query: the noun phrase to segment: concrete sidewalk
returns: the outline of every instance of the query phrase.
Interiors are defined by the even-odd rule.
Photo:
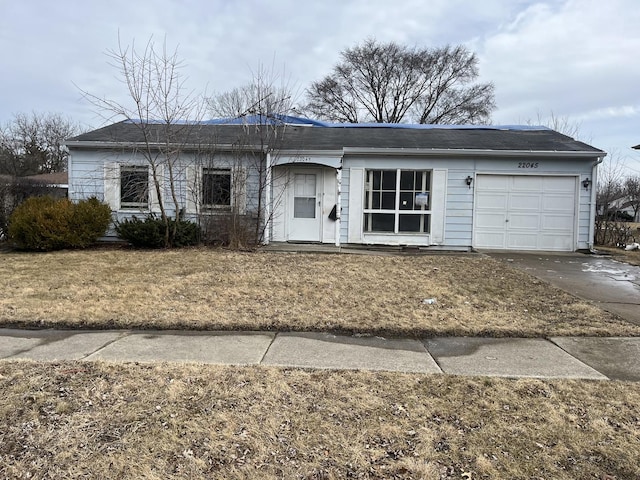
[[[363,336],[342,336],[324,333],[222,332],[30,330],[0,329],[0,360],[27,359],[46,361],[63,360],[132,362],[187,362],[241,365],[261,365],[329,369],[348,369],[511,377],[609,379],[640,381],[640,338],[561,337],[545,339],[450,337],[419,339],[391,339]]]

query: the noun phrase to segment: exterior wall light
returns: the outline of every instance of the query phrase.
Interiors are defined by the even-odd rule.
[[[470,189],[473,181],[473,177],[469,176],[467,176],[465,180],[466,184],[469,188]]]
[[[586,178],[582,183],[582,184],[586,191],[587,190],[588,190],[591,183],[592,183],[590,179],[588,178]]]

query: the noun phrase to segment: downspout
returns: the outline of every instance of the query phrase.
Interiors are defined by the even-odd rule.
[[[264,218],[265,224],[265,232],[263,240],[263,244],[267,246],[270,242],[272,237],[272,190],[272,173],[271,154],[268,152],[266,156],[265,201],[265,214]]]
[[[336,186],[337,190],[336,205],[336,215],[337,217],[335,223],[335,246],[340,248],[341,212],[341,206],[342,174],[342,166],[336,169]]]
[[[590,251],[594,251],[595,224],[595,220],[597,213],[596,209],[597,185],[597,175],[598,165],[602,163],[607,153],[597,159],[592,166],[591,181],[592,179],[591,188],[590,209],[589,230],[588,247]]]

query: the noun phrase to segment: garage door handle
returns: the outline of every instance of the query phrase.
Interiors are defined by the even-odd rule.
[[[509,219],[506,219],[505,222],[508,223],[509,221]]]

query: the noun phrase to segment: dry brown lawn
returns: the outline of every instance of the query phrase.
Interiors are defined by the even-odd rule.
[[[634,265],[640,266],[640,250],[626,251],[622,249],[610,247],[597,246],[597,251],[606,253],[612,255],[616,260]]]
[[[440,256],[436,255],[404,256],[263,253],[243,253],[205,249],[150,251],[108,249],[40,254],[0,253],[0,324],[26,327],[138,328],[224,330],[326,331],[418,336],[441,335],[525,336],[568,335],[640,335],[640,327],[627,323],[587,302],[500,262],[481,255]],[[436,303],[427,305],[423,300],[434,298]]]
[[[126,365],[68,362],[61,363],[1,362],[0,369],[0,478],[70,478],[177,479],[214,478],[243,479],[266,478],[332,479],[336,478],[515,479],[638,479],[640,472],[640,384],[619,382],[488,379],[389,373],[287,370],[271,368],[186,365]]]
[[[617,260],[631,264],[640,266],[640,250],[626,251],[623,249],[613,247],[597,245],[596,250],[610,254]],[[625,224],[632,230],[636,242],[640,242],[640,223],[634,223],[630,222]]]

